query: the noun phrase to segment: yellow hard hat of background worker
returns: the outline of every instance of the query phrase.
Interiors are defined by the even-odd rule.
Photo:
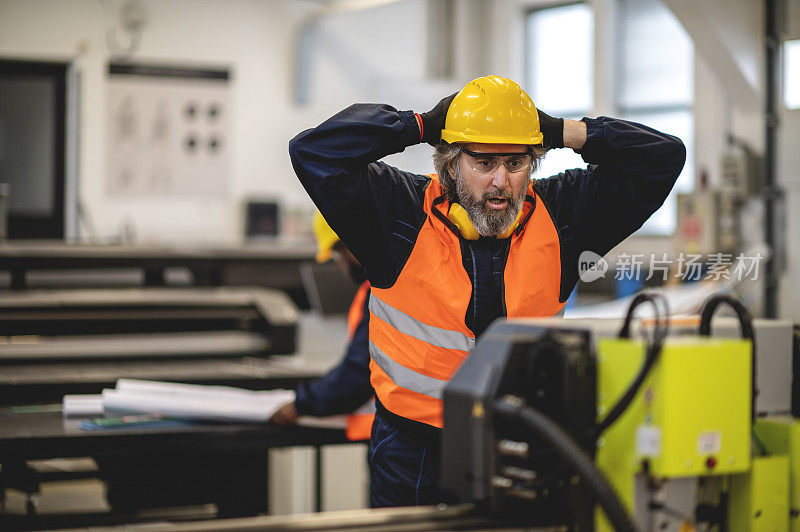
[[[454,98],[446,115],[445,126],[441,133],[441,139],[449,143],[456,142],[537,145],[542,144],[543,138],[540,128],[538,113],[530,97],[512,80],[498,76],[487,76],[470,81]]]
[[[340,240],[338,236],[332,229],[319,211],[315,211],[313,222],[313,228],[317,243],[317,249],[316,262],[321,263],[331,260],[332,254],[332,250],[335,244]]]

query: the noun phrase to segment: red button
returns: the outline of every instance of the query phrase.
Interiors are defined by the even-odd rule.
[[[713,469],[716,467],[717,463],[717,459],[713,456],[709,456],[706,461],[706,467],[709,469]]]

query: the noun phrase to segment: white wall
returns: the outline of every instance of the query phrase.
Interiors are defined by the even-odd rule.
[[[227,2],[176,0],[167,2],[143,1],[147,15],[141,48],[135,57],[135,61],[229,67],[233,73],[232,92],[235,113],[232,134],[233,159],[229,197],[200,200],[119,199],[106,197],[104,181],[106,70],[109,54],[104,41],[104,31],[115,19],[118,3],[83,0],[20,1],[13,0],[0,3],[0,55],[9,57],[52,58],[74,61],[81,78],[80,103],[80,197],[101,237],[113,235],[126,218],[132,220],[141,240],[229,240],[240,232],[239,208],[243,197],[250,193],[271,193],[295,199],[302,194],[287,171],[269,172],[266,168],[275,168],[273,161],[285,159],[285,147],[276,142],[275,125],[290,122],[287,111],[285,72],[289,69],[285,43],[289,40],[291,23],[305,6],[285,3],[234,0]]]
[[[80,102],[79,195],[101,239],[115,235],[128,220],[134,224],[137,240],[148,242],[237,242],[242,232],[242,204],[250,196],[278,198],[287,210],[312,208],[292,171],[287,152],[288,139],[307,127],[312,127],[331,114],[356,101],[389,101],[402,108],[426,109],[455,88],[456,84],[425,84],[425,0],[408,0],[358,13],[345,13],[323,18],[317,27],[315,46],[310,54],[312,79],[310,104],[300,107],[293,105],[292,79],[295,29],[309,14],[322,9],[318,3],[301,1],[227,0],[141,0],[147,17],[140,47],[133,61],[230,68],[234,112],[231,145],[233,149],[229,194],[221,198],[172,200],[111,198],[106,195],[104,178],[105,154],[106,67],[110,57],[104,38],[105,29],[115,23],[121,1],[71,0],[1,0],[0,5],[0,57],[72,61],[81,77]],[[430,152],[422,148],[394,160],[413,170],[430,172]]]

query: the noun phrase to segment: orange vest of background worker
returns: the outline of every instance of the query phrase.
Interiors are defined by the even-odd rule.
[[[367,341],[369,317],[367,309],[370,287],[358,262],[347,250],[319,212],[314,216],[314,231],[318,246],[317,261],[321,263],[333,259],[354,282],[361,283],[352,302],[347,316],[348,342],[344,358],[322,378],[309,384],[303,384],[297,388],[295,400],[281,407],[269,421],[279,425],[294,424],[299,415],[326,416],[348,413],[347,436],[350,440],[369,440],[374,413],[353,413],[372,398],[373,392],[369,382],[369,358]]]

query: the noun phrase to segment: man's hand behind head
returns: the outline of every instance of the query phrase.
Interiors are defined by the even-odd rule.
[[[543,144],[546,149],[564,148],[564,118],[555,118],[545,113],[537,108],[538,116],[539,114],[540,129],[543,135]]]
[[[458,93],[454,93],[443,99],[431,110],[425,113],[419,115],[422,122],[422,135],[421,140],[435,147],[441,141],[441,131],[444,130],[447,113],[453,100]]]

